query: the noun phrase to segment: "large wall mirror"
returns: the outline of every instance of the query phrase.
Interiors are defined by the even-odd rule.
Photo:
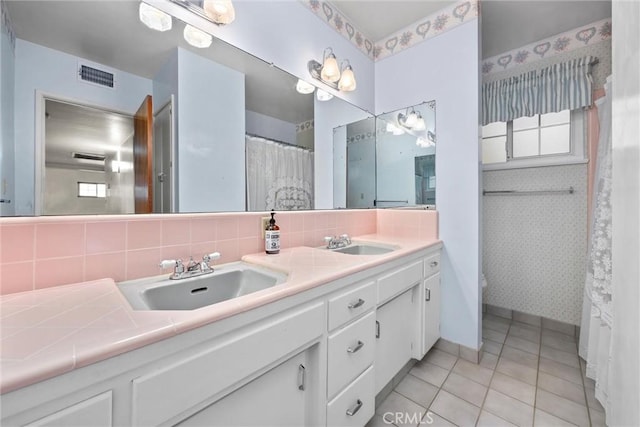
[[[436,198],[435,154],[436,144],[435,115],[435,101],[431,101],[372,117],[368,117],[334,129],[334,201],[334,206],[343,208],[404,207],[435,208]]]

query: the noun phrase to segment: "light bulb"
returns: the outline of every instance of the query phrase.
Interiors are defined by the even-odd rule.
[[[205,48],[209,47],[212,43],[212,39],[213,39],[211,35],[192,26],[187,24],[184,29],[183,35],[186,41],[191,45],[198,48]]]
[[[413,128],[416,124],[418,120],[417,114],[413,111],[407,115],[404,122],[404,125],[408,127]]]
[[[203,7],[207,16],[216,23],[221,24],[229,24],[234,21],[235,17],[235,10],[230,0],[204,0]]]
[[[337,82],[340,78],[340,71],[335,55],[331,52],[325,59],[322,67],[321,74],[321,79],[328,82]]]
[[[356,89],[356,82],[354,74],[351,66],[347,66],[343,71],[339,81],[338,86],[339,90],[347,92],[352,91]]]
[[[327,101],[332,99],[333,97],[333,95],[323,90],[319,89],[316,92],[316,96],[319,102],[320,101]]]
[[[424,131],[426,128],[426,126],[424,118],[418,113],[418,117],[416,122],[414,126],[413,127],[414,130],[419,131]]]
[[[139,19],[148,27],[154,30],[161,31],[166,31],[172,29],[172,20],[171,16],[142,1],[139,7]]]
[[[314,89],[315,91],[315,86],[301,79],[299,79],[296,85],[296,89],[298,93],[304,94],[308,94],[313,93]]]

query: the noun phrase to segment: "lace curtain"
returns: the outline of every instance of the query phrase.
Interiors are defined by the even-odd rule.
[[[246,135],[246,142],[247,209],[251,211],[290,210],[313,209],[313,152],[305,149],[278,143],[267,139]]]
[[[586,374],[596,382],[596,396],[607,412],[610,406],[609,397],[609,380],[611,345],[611,332],[613,321],[611,300],[612,302],[612,260],[611,245],[612,241],[611,176],[612,172],[611,139],[611,77],[609,77],[605,85],[606,96],[596,101],[600,130],[593,195],[593,210],[589,233],[588,253],[579,349],[580,356],[587,361]]]
[[[592,86],[591,65],[596,62],[596,58],[589,56],[552,65],[548,67],[532,71],[516,76],[483,84],[482,89],[482,109],[483,113],[482,124],[486,125],[495,122],[506,122],[520,117],[581,108],[592,105]]]

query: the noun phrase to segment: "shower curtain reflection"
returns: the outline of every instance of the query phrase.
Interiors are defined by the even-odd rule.
[[[246,135],[246,159],[247,211],[292,210],[313,209],[313,152],[309,150],[263,138]]]

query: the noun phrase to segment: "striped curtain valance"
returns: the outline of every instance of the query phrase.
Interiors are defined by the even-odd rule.
[[[588,56],[561,63],[555,64],[545,68],[532,71],[516,76],[483,84],[482,89],[482,105],[483,109],[482,124],[485,125],[494,122],[506,122],[520,117],[575,109],[592,105],[592,86],[591,65],[597,62],[596,57]]]

